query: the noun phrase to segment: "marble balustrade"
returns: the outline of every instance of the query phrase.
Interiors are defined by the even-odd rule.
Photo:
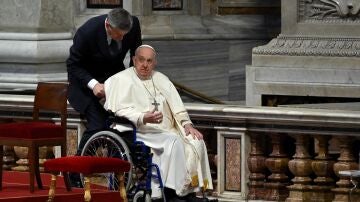
[[[195,125],[204,132],[210,157],[216,161],[211,163],[216,169],[214,174],[215,190],[213,194],[223,201],[259,200],[268,201],[349,201],[349,191],[352,186],[349,178],[337,175],[339,171],[358,169],[359,165],[358,161],[360,125],[360,113],[356,111],[294,108],[286,107],[248,107],[236,105],[217,105],[186,103],[186,106]],[[10,118],[30,118],[33,98],[31,95],[0,95],[0,120],[6,120]],[[75,111],[69,106],[68,131],[68,154],[73,155],[76,150],[77,142],[83,131],[83,122]],[[354,190],[352,197],[353,201],[360,200],[360,192]]]
[[[349,191],[353,186],[348,177],[338,176],[340,170],[352,170],[360,168],[358,160],[360,127],[360,115],[358,111],[282,107],[252,107],[221,105],[188,104],[187,108],[197,127],[212,128],[218,132],[217,152],[218,156],[218,185],[217,189],[219,197],[224,199],[276,201],[349,201]],[[233,140],[237,138],[240,151],[235,150],[226,143]],[[360,201],[359,192],[355,190],[352,195],[352,201]],[[236,168],[234,163],[240,159],[240,165]],[[233,189],[233,184],[238,184],[237,189]],[[227,176],[229,172],[234,175]],[[226,134],[231,132],[231,136]]]

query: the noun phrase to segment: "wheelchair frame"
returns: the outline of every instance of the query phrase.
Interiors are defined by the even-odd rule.
[[[81,156],[91,156],[114,157],[129,161],[131,165],[131,170],[125,175],[125,182],[128,198],[132,198],[134,202],[138,201],[144,201],[146,202],[151,201],[151,180],[155,178],[159,181],[159,188],[161,188],[164,201],[166,201],[164,192],[164,188],[159,168],[157,165],[152,162],[152,156],[151,149],[142,142],[136,140],[136,126],[126,118],[122,117],[118,117],[111,114],[109,120],[109,126],[114,123],[125,125],[131,125],[132,129],[132,138],[133,142],[130,148],[121,135],[126,133],[124,132],[120,132],[114,129],[111,129],[100,131],[91,136],[84,146],[83,150],[81,152]],[[100,173],[99,178],[105,179],[107,187],[112,190],[116,190],[118,187],[118,181],[113,173]],[[152,173],[154,167],[156,171],[156,175]],[[83,176],[80,177],[83,183]],[[139,170],[143,173],[138,173]]]

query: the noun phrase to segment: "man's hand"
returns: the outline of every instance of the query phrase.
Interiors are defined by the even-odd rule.
[[[93,89],[93,93],[96,97],[101,98],[105,97],[105,95],[104,84],[97,83],[94,87]]]
[[[143,121],[144,124],[149,123],[154,123],[158,124],[162,122],[163,116],[162,112],[156,111],[155,112],[155,108],[154,110],[147,112],[144,114]]]
[[[203,139],[203,134],[195,128],[194,128],[192,124],[189,123],[184,126],[185,130],[186,136],[191,135],[192,135],[193,139],[197,139],[199,140]]]

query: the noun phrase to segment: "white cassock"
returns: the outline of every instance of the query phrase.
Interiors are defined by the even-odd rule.
[[[106,110],[110,110],[120,116],[126,117],[137,126],[137,140],[143,141],[147,146],[151,147],[154,154],[153,158],[153,162],[159,166],[164,186],[176,190],[177,195],[183,196],[189,193],[199,191],[201,187],[207,189],[213,189],[206,147],[203,140],[194,140],[191,135],[186,136],[183,126],[191,121],[180,97],[176,89],[169,79],[164,74],[154,71],[152,79],[146,80],[140,80],[136,74],[134,68],[131,67],[110,77],[105,83],[105,87],[106,101],[104,106]],[[157,110],[163,112],[163,121],[159,124],[142,124],[143,114],[154,109],[154,98],[159,105]],[[152,197],[156,198],[161,196],[160,191],[155,187],[153,182],[152,191]],[[120,126],[114,126],[120,130]]]

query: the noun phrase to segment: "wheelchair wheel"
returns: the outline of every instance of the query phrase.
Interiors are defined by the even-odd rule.
[[[145,192],[142,190],[139,191],[135,194],[133,198],[133,202],[151,202],[151,197],[149,193],[146,193],[145,196],[144,195]]]
[[[130,189],[132,181],[132,171],[133,165],[130,154],[130,150],[125,142],[119,135],[117,132],[109,131],[101,131],[94,134],[86,143],[81,153],[82,156],[89,156],[108,157],[119,158],[127,161],[131,164],[131,168],[129,172],[125,174],[125,184],[127,192]],[[119,186],[119,181],[114,173],[99,173],[90,178],[91,183],[107,187],[111,190],[117,190]],[[81,174],[81,181],[84,182],[84,178]]]

